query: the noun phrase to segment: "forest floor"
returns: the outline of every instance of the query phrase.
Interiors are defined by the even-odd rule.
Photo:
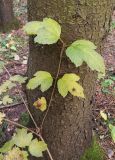
[[[104,111],[112,122],[115,123],[115,27],[113,27],[109,33],[104,43],[104,49],[103,54],[106,64],[106,74],[107,72],[105,79],[102,80],[97,82],[95,100],[94,99],[96,107],[93,108],[93,119],[95,122],[94,129],[99,138],[99,141],[101,145],[105,151],[107,159],[108,160],[115,160],[115,145],[112,140],[110,134],[109,130],[106,124],[103,120],[100,115],[100,111]],[[27,19],[27,4],[26,0],[21,0],[23,1],[19,2],[18,1],[14,3],[14,9],[16,17],[20,20],[21,24],[20,28],[17,30],[13,30],[9,33],[1,33],[0,36],[0,61],[4,61],[5,63],[6,70],[5,70],[1,73],[0,74],[0,84],[9,78],[8,72],[12,75],[21,74],[19,75],[24,75],[26,74],[29,49],[28,44],[28,38],[23,31],[22,27],[26,23]],[[0,111],[1,111],[5,112],[9,119],[10,119],[17,122],[20,118],[23,122],[28,120],[27,113],[26,115],[22,114],[24,112],[25,114],[26,110],[22,100],[19,95],[19,92],[17,88],[14,89],[9,92],[9,93],[13,100],[12,104],[6,106],[2,104],[2,96],[0,96]],[[2,144],[10,137],[14,130],[14,126],[10,124],[3,124],[2,129],[0,129],[0,144]],[[18,87],[21,93],[24,97],[26,99],[25,95],[24,95],[22,87]],[[113,15],[113,21],[115,21],[115,15]]]

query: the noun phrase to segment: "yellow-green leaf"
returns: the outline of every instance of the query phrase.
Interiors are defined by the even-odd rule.
[[[0,152],[3,153],[5,153],[11,150],[14,144],[13,140],[9,140],[11,141],[7,141],[0,149]]]
[[[27,85],[27,88],[32,90],[33,89],[38,88],[36,87],[40,86],[40,90],[43,92],[47,90],[51,87],[53,82],[53,78],[52,78],[51,74],[45,71],[39,71],[34,74],[34,78],[30,79]]]
[[[0,112],[0,123],[1,125],[3,120],[5,116],[5,114],[4,113]]]
[[[15,145],[19,146],[17,147],[26,148],[24,147],[29,146],[33,137],[32,133],[27,133],[27,129],[17,129],[17,132],[15,136],[14,134],[13,140]]]
[[[4,157],[1,153],[0,156],[0,160],[4,160]]]
[[[28,160],[28,159],[27,156],[28,158],[28,153],[25,151],[19,149],[21,148],[15,147],[7,153],[4,157],[4,160]]]
[[[58,81],[57,85],[59,93],[64,97],[68,94],[69,91],[73,96],[77,96],[83,98],[85,98],[83,89],[81,85],[76,82],[77,81],[79,81],[80,77],[75,74],[71,73],[70,74],[66,74],[60,79]]]
[[[38,31],[38,30],[41,26],[42,22],[36,21],[30,21],[32,22],[28,22],[23,28],[25,32],[29,35],[37,35]]]
[[[38,157],[42,157],[43,155],[43,153],[42,152],[47,150],[47,144],[46,143],[42,141],[37,141],[39,140],[36,139],[32,140],[32,141],[29,147],[29,151],[32,156]]]
[[[60,38],[61,30],[61,26],[54,20],[50,18],[44,18],[42,24],[42,25],[38,30],[37,36],[35,37],[34,41],[40,44],[52,44],[57,42]]]
[[[106,113],[103,113],[105,112],[101,110],[100,113],[101,116],[106,122],[108,118]]]
[[[27,78],[28,77],[24,77],[20,75],[17,75],[10,77],[10,81],[15,82],[19,82],[17,83],[22,84],[26,82]]]
[[[81,66],[84,61],[92,70],[95,70],[100,74],[98,75],[103,74],[104,76],[105,72],[105,68],[104,61],[101,55],[95,51],[96,47],[93,43],[87,40],[78,40],[74,42],[67,48],[66,53],[66,54],[70,59],[76,66],[76,67]]]
[[[35,108],[42,110],[40,111],[45,111],[47,109],[47,105],[46,98],[44,97],[40,97],[42,98],[38,98],[38,100],[34,102],[33,106],[37,107]]]
[[[0,60],[0,73],[4,72],[3,71],[4,66],[4,62]]]
[[[111,124],[109,124],[109,127],[111,132],[111,136],[115,144],[115,126],[114,126]]]
[[[6,80],[0,87],[0,95],[5,92],[9,89],[10,89],[16,86],[16,84],[15,84],[9,80]]]
[[[4,105],[11,104],[13,101],[13,99],[8,96],[10,95],[6,95],[5,97],[4,95],[2,102]]]

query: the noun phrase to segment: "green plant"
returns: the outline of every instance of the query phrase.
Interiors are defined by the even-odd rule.
[[[10,90],[15,87],[18,85],[16,84],[20,85],[24,83],[25,83],[25,82],[27,79],[27,77],[25,77],[18,75],[13,75],[15,76],[10,76],[9,79],[4,82],[0,85],[0,104],[4,104],[5,105],[10,104],[14,101],[13,100],[10,96],[9,94],[9,90]],[[8,71],[4,65],[3,68],[7,71],[8,73]]]
[[[28,125],[30,120],[30,116],[29,116],[28,112],[24,112],[23,114],[22,112],[19,120],[19,123],[24,126],[27,126]]]
[[[76,96],[82,98],[86,98],[83,87],[80,84],[80,77],[74,73],[66,73],[60,78],[59,79],[59,75],[61,67],[62,57],[65,52],[67,54],[66,55],[75,66],[77,67],[81,66],[84,62],[88,65],[91,70],[94,70],[98,72],[99,76],[104,76],[105,74],[105,68],[104,61],[100,54],[99,55],[96,51],[96,46],[91,42],[87,40],[77,40],[70,45],[66,44],[65,43],[61,38],[61,27],[59,23],[58,23],[54,20],[50,18],[44,18],[43,21],[34,21],[27,23],[24,27],[25,32],[29,35],[35,35],[34,41],[36,43],[44,45],[45,44],[50,45],[58,42],[59,40],[62,44],[62,46],[60,54],[60,58],[57,72],[56,77],[53,77],[49,72],[45,71],[37,71],[29,81],[27,85],[27,88],[31,90],[38,88],[43,92],[47,91],[48,89],[52,87],[52,91],[50,99],[48,105],[45,97],[38,97],[38,99],[34,102],[33,106],[34,106],[42,111],[46,111],[43,118],[41,126],[38,126],[34,119],[33,115],[31,114],[25,101],[20,92],[19,93],[23,102],[24,102],[26,108],[36,128],[36,130],[35,131],[28,128],[18,123],[12,121],[8,119],[6,119],[4,114],[1,114],[1,123],[3,119],[4,120],[17,126],[23,128],[19,130],[18,129],[15,136],[1,148],[1,152],[7,154],[5,155],[12,156],[14,152],[14,151],[21,154],[24,160],[24,156],[22,152],[21,153],[20,148],[25,148],[27,145],[27,149],[26,154],[27,155],[27,150],[31,154],[36,157],[41,157],[42,155],[42,151],[48,150],[47,151],[47,152],[51,160],[53,160],[52,156],[43,139],[41,130],[42,130],[44,122],[45,121],[52,102],[52,101],[56,87],[56,85],[61,96],[66,97],[68,93],[73,95],[71,96]],[[12,77],[8,71],[9,70],[6,70],[10,77],[10,78],[5,85],[1,86],[1,92],[3,92],[11,88],[11,87],[14,83],[15,82],[21,83],[25,82],[25,79],[23,78]],[[41,141],[36,140],[38,139],[33,139],[33,134],[35,134]],[[7,148],[8,145],[8,151],[6,148]],[[7,150],[4,151],[4,148]],[[16,148],[12,147],[16,146]],[[14,153],[14,157],[16,156]],[[6,84],[9,83],[9,85]],[[29,133],[26,132],[29,131]]]
[[[105,159],[105,155],[103,150],[100,146],[95,137],[94,136],[91,146],[87,149],[86,150],[84,154],[81,158],[80,160],[104,160]]]
[[[105,79],[101,82],[102,92],[105,94],[113,94],[114,95],[115,94],[115,90],[114,86],[115,82],[115,76],[110,76],[109,78]]]
[[[111,30],[115,29],[115,22],[114,20],[111,24],[110,30],[113,31]]]
[[[100,111],[100,114],[103,119],[108,127],[111,134],[112,139],[115,144],[115,130],[114,119],[113,121],[109,119],[107,115],[104,111]]]
[[[0,38],[0,54],[6,59],[12,59],[16,54],[17,49],[17,45],[14,38],[13,34],[7,34],[5,35],[1,35]]]

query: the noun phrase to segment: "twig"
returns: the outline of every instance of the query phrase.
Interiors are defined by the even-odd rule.
[[[55,80],[54,84],[51,95],[50,99],[47,110],[43,118],[40,129],[42,130],[43,126],[44,123],[50,108],[53,98],[56,86],[58,77],[60,72],[61,65],[63,53],[66,45],[61,38],[60,41],[61,41],[63,46],[62,47],[60,54],[60,56],[58,68]]]
[[[47,152],[51,160],[54,160],[48,148],[47,146]],[[42,136],[40,135],[42,134],[39,134],[39,138],[44,142],[45,142]]]
[[[22,128],[24,128],[36,135],[38,136],[38,134],[32,130],[18,123],[8,119],[4,118],[5,121],[12,124]]]
[[[18,92],[27,110],[36,128],[37,132],[37,134],[40,130],[32,115],[26,103],[26,102],[23,97],[19,89],[17,89]],[[10,78],[11,76],[11,75],[5,66],[4,67],[5,70],[9,76]],[[17,84],[17,86],[18,86],[18,85]]]
[[[0,109],[6,109],[12,107],[14,107],[18,105],[23,104],[23,102],[18,102],[20,103],[16,103],[4,106],[2,106],[4,105],[0,106]]]

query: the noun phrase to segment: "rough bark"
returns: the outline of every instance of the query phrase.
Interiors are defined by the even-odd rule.
[[[89,69],[85,64],[77,69],[75,67],[64,55],[62,61],[61,69],[59,77],[66,73],[71,73],[71,72],[79,74],[81,78],[80,82],[85,90],[86,99],[85,100],[69,95],[64,99],[61,97],[56,89],[52,104],[50,109],[46,120],[44,124],[43,135],[48,145],[55,160],[79,160],[85,149],[85,148],[89,146],[92,138],[92,97],[95,91],[96,74]],[[78,0],[40,0],[28,0],[28,7],[29,21],[36,20],[41,20],[45,17],[49,17],[53,18],[59,22],[62,26],[62,39],[68,44],[72,42],[77,39],[88,39],[92,41],[100,48],[102,41],[108,30],[110,22],[112,10],[112,4],[114,0]],[[57,67],[59,62],[59,57],[61,46],[60,42],[56,44],[48,46],[36,45],[33,43],[33,39],[31,36],[30,41],[30,50],[28,66],[28,75],[30,79],[36,71],[41,70],[45,70],[51,73],[55,77],[57,71]],[[40,126],[44,114],[37,111],[32,105],[35,100],[39,97],[44,96],[49,100],[51,94],[52,88],[48,92],[42,93],[38,89],[34,91],[27,91],[27,95],[30,108],[34,115],[34,116]],[[42,159],[48,160],[47,155]]]
[[[15,29],[13,28],[18,27],[19,23],[14,16],[13,11],[13,1],[11,0],[0,0],[0,31],[7,31],[11,29]]]

